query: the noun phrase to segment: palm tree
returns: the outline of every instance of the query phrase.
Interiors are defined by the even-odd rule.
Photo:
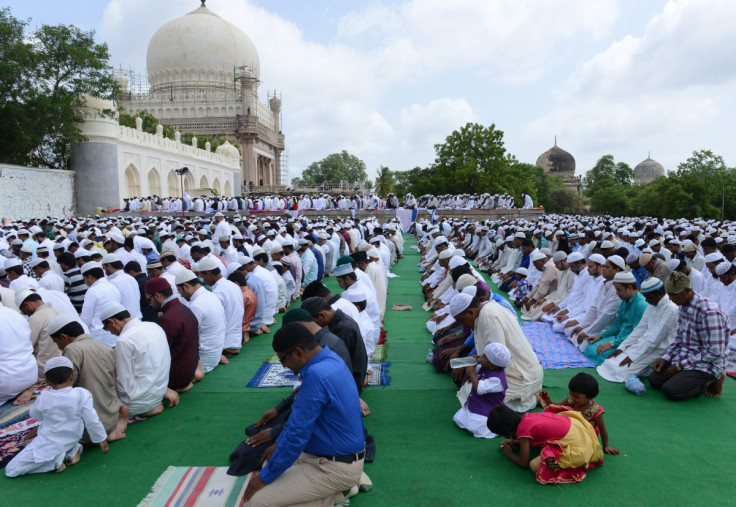
[[[394,176],[390,169],[384,166],[380,166],[378,170],[378,174],[375,181],[375,191],[378,195],[385,196],[389,194],[389,193],[393,193],[395,184]]]

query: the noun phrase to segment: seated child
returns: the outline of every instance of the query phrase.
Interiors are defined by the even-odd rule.
[[[588,373],[579,373],[572,378],[568,385],[569,393],[568,397],[558,403],[553,403],[550,399],[548,392],[542,390],[538,394],[538,402],[545,411],[558,412],[570,410],[580,412],[583,416],[594,428],[600,435],[604,452],[608,454],[619,455],[619,449],[609,446],[609,437],[604,418],[604,409],[598,403],[593,400],[599,393],[599,387],[596,379]]]
[[[66,464],[73,465],[79,462],[83,448],[80,442],[85,426],[93,443],[99,443],[103,453],[107,453],[109,449],[106,432],[93,406],[92,395],[86,389],[72,386],[74,378],[72,361],[63,356],[58,356],[47,361],[44,368],[45,381],[54,389],[40,393],[29,415],[40,422],[36,437],[17,455],[6,466],[6,476],[10,478],[32,473],[41,473],[54,470],[58,473],[65,471]]]
[[[504,369],[510,363],[511,355],[507,347],[499,343],[490,343],[485,348],[479,364],[475,366],[468,366],[467,371],[472,388],[469,396],[463,407],[456,412],[453,419],[458,426],[471,432],[476,438],[493,438],[497,436],[487,428],[487,415],[491,409],[498,405],[503,404],[507,385]]]
[[[575,483],[584,480],[587,471],[602,463],[603,452],[594,429],[577,411],[567,411],[558,413],[546,412],[527,413],[522,415],[504,405],[499,405],[489,412],[488,426],[491,431],[508,438],[500,443],[503,455],[522,468],[530,468],[535,474],[537,481],[543,484]],[[540,456],[530,460],[531,446],[538,446],[542,448]],[[519,449],[518,456],[513,449],[516,445]]]

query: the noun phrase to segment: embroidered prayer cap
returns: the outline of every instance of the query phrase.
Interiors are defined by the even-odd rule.
[[[472,286],[465,287],[461,292],[461,293],[471,295],[469,296],[476,297],[477,291],[477,285],[470,285]]]
[[[283,249],[281,245],[277,245],[272,248],[271,248],[270,252],[273,256],[273,254],[283,253]]]
[[[218,242],[221,243],[226,242],[224,243],[229,243],[230,239],[230,236],[226,235],[222,235],[218,238]]]
[[[716,266],[715,271],[718,276],[720,276],[726,274],[730,269],[733,265],[729,262],[725,261],[726,262],[721,262]]]
[[[719,252],[714,252],[705,256],[705,262],[707,263],[714,262],[718,262],[723,259],[723,255]]]
[[[546,260],[546,256],[542,253],[541,252],[537,252],[531,257],[531,261],[534,262],[544,260]]]
[[[462,257],[455,255],[453,255],[449,262],[449,268],[452,269],[465,264],[467,263],[467,260]]]
[[[652,254],[647,252],[645,252],[641,254],[639,258],[639,262],[640,266],[644,267],[645,266],[650,262],[652,258]]]
[[[228,264],[226,268],[228,277],[230,275],[237,270],[242,267],[240,263],[238,262],[233,261]]]
[[[567,259],[567,254],[563,251],[557,251],[552,257],[553,262],[559,262]]]
[[[115,254],[109,254],[111,253],[104,255],[101,261],[101,265],[110,264],[116,262],[120,262],[119,257]]]
[[[677,294],[681,292],[686,289],[692,289],[692,282],[685,274],[675,271],[669,275],[665,281],[665,289],[668,294]]]
[[[581,260],[585,260],[582,254],[578,252],[573,252],[567,256],[567,261],[568,263],[577,262]]]
[[[15,296],[15,305],[19,308],[25,301],[29,296],[36,294],[36,292],[27,287],[25,287],[16,291]]]
[[[72,322],[78,322],[78,319],[68,314],[60,314],[50,320],[47,326],[46,330],[49,335],[54,335],[60,330],[67,325]]]
[[[613,248],[614,246],[614,245],[611,241],[607,240],[605,240],[601,243],[600,248],[602,249],[606,249]]]
[[[626,258],[626,265],[631,264],[637,261],[638,261],[638,256],[635,254],[637,253],[630,253]]]
[[[222,212],[218,212],[214,214],[214,217],[224,217],[224,214]]]
[[[667,262],[667,266],[670,271],[671,272],[676,270],[679,266],[681,262],[679,259],[671,259],[671,260]]]
[[[378,250],[375,248],[370,248],[366,253],[368,257],[373,258],[380,258],[380,254]]]
[[[517,275],[524,276],[524,277],[528,276],[528,272],[527,268],[522,267],[518,267],[515,272]]]
[[[43,262],[47,262],[46,259],[38,257],[37,258],[32,260],[29,265],[31,267],[29,268],[34,268],[38,266],[39,264]]]
[[[336,266],[336,267],[334,271],[336,277],[343,276],[344,276],[350,273],[354,272],[352,265],[353,264],[347,263],[346,263]]]
[[[469,286],[475,286],[478,282],[474,276],[468,273],[467,273],[460,276],[457,281],[455,285],[456,285],[456,291],[461,292],[463,291],[463,289]]]
[[[697,251],[697,249],[694,243],[690,242],[683,247],[683,251],[687,253],[688,252],[693,252]]]
[[[147,280],[145,286],[145,294],[150,295],[164,291],[168,289],[172,289],[169,281],[162,277],[154,277]]]
[[[438,237],[434,239],[433,244],[434,247],[438,246],[442,244],[447,244],[448,242],[447,238],[444,236],[438,236]]]
[[[623,271],[618,273],[614,276],[613,281],[615,283],[627,284],[636,283],[636,279],[632,273]]]
[[[126,310],[126,309],[122,304],[113,301],[109,301],[104,303],[100,309],[99,317],[102,322]]]
[[[642,294],[648,294],[659,291],[664,288],[663,282],[659,279],[655,277],[649,277],[643,281],[641,285],[640,290]]]
[[[484,350],[484,354],[492,364],[501,368],[506,368],[509,364],[511,360],[511,353],[507,347],[500,343],[493,342],[485,346]]]
[[[453,256],[453,250],[452,248],[448,248],[440,253],[438,258],[441,259],[447,259]]]
[[[523,232],[519,231],[514,234],[514,237],[520,239],[526,239],[526,234]]]
[[[68,358],[64,356],[56,356],[46,361],[44,368],[44,374],[48,373],[52,369],[63,367],[73,369],[73,365],[72,361]]]
[[[357,302],[367,301],[367,295],[364,289],[360,289],[352,289],[344,291],[341,295],[341,297],[353,303],[359,303]]]
[[[450,306],[449,310],[452,317],[454,317],[466,310],[474,298],[468,294],[460,293],[453,296],[450,302]]]
[[[249,256],[245,255],[243,255],[238,258],[238,262],[242,265],[244,266],[248,264],[253,263],[255,262],[253,258]]]
[[[5,261],[5,269],[23,265],[22,264],[22,262],[17,258],[13,258]]]
[[[605,265],[606,260],[604,256],[600,254],[594,254],[590,255],[589,260],[594,262],[600,265]]]
[[[184,269],[177,273],[175,279],[175,284],[178,285],[189,282],[198,278],[196,274],[191,271],[187,269]]]
[[[148,269],[163,269],[163,265],[161,263],[159,259],[153,259],[155,260],[148,261],[146,265],[147,270]]]
[[[198,262],[195,266],[195,271],[203,272],[206,271],[210,271],[220,268],[217,262],[214,258],[210,257],[205,257]]]
[[[85,274],[91,270],[97,268],[102,269],[102,265],[100,263],[96,262],[87,262],[82,266],[80,270],[81,274]]]

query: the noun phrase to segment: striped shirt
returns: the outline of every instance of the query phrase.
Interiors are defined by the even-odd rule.
[[[727,321],[726,315],[716,303],[694,292],[691,302],[686,306],[680,307],[678,314],[678,325],[675,339],[662,357],[673,364],[681,363],[684,370],[696,370],[708,373],[718,378],[725,371],[729,340]]]
[[[84,302],[85,295],[88,287],[85,283],[82,275],[80,269],[75,267],[63,273],[64,284],[65,288],[64,290],[77,312],[81,313]]]

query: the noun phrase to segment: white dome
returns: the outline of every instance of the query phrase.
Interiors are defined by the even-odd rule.
[[[232,158],[239,157],[240,153],[238,149],[226,140],[225,142],[216,148],[215,152],[224,156]]]
[[[152,92],[167,89],[172,85],[176,88],[212,86],[232,89],[233,69],[244,65],[253,69],[254,76],[257,80],[260,75],[260,65],[257,51],[253,43],[244,32],[205,7],[201,6],[188,14],[170,21],[161,27],[152,37],[147,50],[147,70]]]

